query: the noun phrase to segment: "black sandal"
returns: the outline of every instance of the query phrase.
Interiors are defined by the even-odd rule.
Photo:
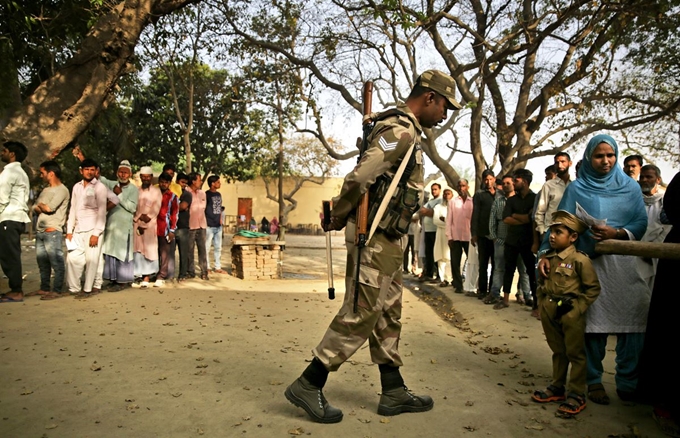
[[[588,398],[595,403],[605,405],[610,405],[610,399],[605,390],[604,386],[600,383],[595,383],[597,384],[592,384],[588,386]]]

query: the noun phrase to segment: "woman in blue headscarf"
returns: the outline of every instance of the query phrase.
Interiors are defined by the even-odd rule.
[[[606,225],[594,225],[576,241],[576,248],[590,256],[601,283],[601,295],[587,310],[586,341],[588,397],[593,401],[602,404],[609,404],[609,398],[602,384],[603,362],[608,334],[617,334],[616,357],[616,386],[619,397],[625,400],[631,399],[636,389],[638,376],[638,363],[643,344],[651,293],[649,287],[639,272],[638,265],[641,261],[638,257],[618,255],[597,255],[593,249],[598,241],[611,239],[628,240],[640,240],[647,229],[647,217],[640,187],[637,181],[624,174],[618,163],[619,148],[615,140],[608,135],[600,134],[590,140],[585,151],[577,179],[567,187],[558,208],[579,215],[577,205],[595,219],[606,221]],[[543,258],[539,264],[539,271],[545,276],[545,263]],[[548,249],[547,238],[541,249]]]

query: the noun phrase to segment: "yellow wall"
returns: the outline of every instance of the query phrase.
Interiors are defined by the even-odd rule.
[[[237,216],[238,198],[252,198],[253,216],[259,224],[263,216],[269,220],[278,215],[278,203],[267,199],[265,184],[261,178],[252,181],[228,183],[222,179],[219,191],[222,195],[226,216]],[[293,198],[299,202],[297,208],[288,215],[288,225],[305,224],[318,224],[322,201],[331,199],[339,194],[344,178],[327,178],[323,185],[318,185],[307,181]],[[276,197],[278,192],[278,183],[275,179],[270,182],[270,190]],[[284,193],[288,192],[293,188],[292,180],[284,180]],[[209,189],[204,186],[204,190]]]

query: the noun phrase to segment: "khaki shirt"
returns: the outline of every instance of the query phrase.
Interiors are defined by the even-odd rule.
[[[576,250],[573,244],[559,253],[554,250],[548,252],[546,256],[550,262],[550,273],[548,279],[543,279],[543,283],[538,287],[537,296],[539,300],[545,299],[547,295],[559,296],[568,294],[577,298],[582,314],[593,303],[600,293],[600,284],[596,273],[589,258],[586,254]]]
[[[403,157],[415,142],[416,146],[414,150],[416,165],[408,181],[409,186],[418,188],[422,195],[424,174],[423,169],[422,151],[420,147],[422,128],[408,106],[401,104],[396,108],[408,115],[397,115],[378,121],[368,139],[369,146],[355,168],[345,177],[340,195],[333,200],[333,209],[331,215],[335,222],[346,223],[349,215],[353,213],[361,197],[381,174],[387,174],[391,176],[395,174]],[[369,200],[373,202],[380,200]]]

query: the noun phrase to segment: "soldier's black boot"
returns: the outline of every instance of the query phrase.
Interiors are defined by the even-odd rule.
[[[378,414],[385,416],[392,416],[407,412],[423,412],[431,410],[434,404],[432,398],[426,395],[420,396],[414,395],[406,386],[382,392],[378,408]]]
[[[310,364],[300,377],[287,388],[284,394],[290,402],[306,411],[314,421],[322,423],[336,423],[341,421],[343,417],[342,411],[329,405],[323,394],[322,389],[326,382],[328,375],[328,371],[322,363],[315,357]]]
[[[342,411],[330,405],[324,396],[321,388],[313,385],[302,375],[286,389],[284,394],[291,403],[305,410],[314,421],[321,423],[336,423],[341,421],[343,417]]]
[[[378,408],[378,414],[385,416],[392,416],[407,412],[423,412],[431,410],[434,404],[432,398],[428,396],[418,396],[414,394],[405,386],[398,367],[393,367],[386,365],[380,365],[382,392]]]

